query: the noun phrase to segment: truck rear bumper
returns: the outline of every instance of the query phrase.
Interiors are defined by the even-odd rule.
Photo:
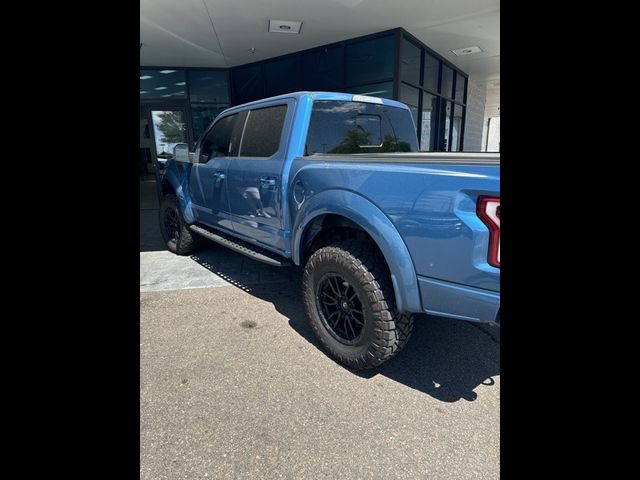
[[[477,322],[495,322],[499,319],[500,299],[500,293],[492,291],[470,287],[425,277],[417,276],[421,295],[423,310],[429,314]]]

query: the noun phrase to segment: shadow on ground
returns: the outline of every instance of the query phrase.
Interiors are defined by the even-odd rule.
[[[494,384],[493,376],[500,374],[499,354],[500,350],[500,336],[499,328],[425,315],[417,315],[413,335],[402,353],[376,370],[363,372],[348,369],[355,375],[365,378],[382,375],[429,395],[443,402],[454,402],[461,399],[472,401],[478,396],[474,391],[481,384],[489,386]],[[317,341],[305,317],[301,293],[302,273],[300,268],[278,268],[257,262],[222,247],[214,247],[199,252],[190,258],[232,284],[258,298],[272,303],[279,312],[289,319],[290,326],[305,339],[318,348],[322,348]]]

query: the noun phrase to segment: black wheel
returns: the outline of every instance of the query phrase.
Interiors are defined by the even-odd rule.
[[[349,240],[319,249],[311,257],[305,267],[303,278],[303,292],[306,312],[312,328],[324,348],[337,360],[347,366],[358,369],[373,368],[390,359],[402,349],[410,337],[413,326],[413,316],[396,311],[393,289],[384,260],[375,246],[365,242]]]
[[[181,255],[187,255],[193,252],[197,247],[198,239],[190,231],[181,213],[177,197],[171,193],[163,197],[161,201],[159,213],[160,230],[168,249],[172,252]]]

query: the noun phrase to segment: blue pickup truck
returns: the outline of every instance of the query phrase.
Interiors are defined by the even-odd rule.
[[[414,313],[423,312],[467,321],[500,323],[500,155],[477,153],[420,153],[412,113],[406,105],[392,100],[341,93],[319,92],[296,92],[229,108],[219,115],[190,152],[186,143],[176,146],[173,159],[168,162],[161,181],[160,228],[169,250],[182,256],[192,253],[204,238],[271,265],[303,267],[303,298],[308,320],[323,347],[339,362],[355,369],[377,367],[400,351],[411,335]]]

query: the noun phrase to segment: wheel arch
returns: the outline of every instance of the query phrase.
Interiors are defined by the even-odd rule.
[[[350,191],[342,190],[326,190],[305,201],[297,215],[292,237],[292,257],[295,265],[303,265],[308,258],[309,250],[313,243],[314,238],[322,232],[324,226],[340,225],[347,227],[352,225],[364,231],[381,252],[387,264],[391,277],[398,311],[421,312],[422,308],[416,272],[409,252],[398,231],[388,217],[374,204],[362,196]]]

